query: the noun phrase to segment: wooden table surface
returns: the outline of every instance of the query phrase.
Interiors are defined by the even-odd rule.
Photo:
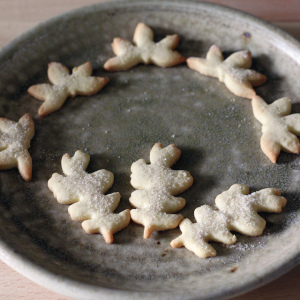
[[[0,0],[0,48],[19,35],[28,29],[33,27],[39,23],[52,17],[82,6],[102,2],[104,2],[100,0],[5,0]],[[300,0],[254,0],[250,1],[230,0],[214,0],[206,2],[214,2],[234,7],[247,12],[274,23],[300,40]],[[35,300],[39,299],[48,300],[67,300],[68,298],[57,294],[32,282],[15,271],[0,261],[0,299],[8,299],[12,300],[16,299]],[[286,300],[300,299],[300,265],[282,277],[260,288],[241,296],[234,299],[236,300],[247,300],[288,299]]]

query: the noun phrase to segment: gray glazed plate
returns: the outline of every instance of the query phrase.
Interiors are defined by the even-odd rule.
[[[22,36],[3,49],[0,55],[0,115],[16,121],[25,113],[30,113],[34,119],[37,130],[30,149],[34,164],[32,181],[28,183],[22,180],[16,169],[1,172],[0,220],[1,258],[9,265],[24,275],[50,289],[75,298],[127,299],[213,299],[230,297],[250,290],[268,282],[289,270],[299,262],[300,192],[299,188],[300,168],[299,156],[282,153],[274,166],[260,150],[261,125],[254,119],[249,100],[236,97],[215,79],[202,76],[183,65],[167,69],[141,65],[127,72],[106,73],[102,68],[105,61],[113,55],[110,44],[116,36],[131,40],[137,23],[141,21],[152,27],[157,41],[168,34],[178,33],[182,38],[178,48],[182,55],[203,57],[212,43],[218,44],[226,55],[241,49],[249,49],[253,54],[253,68],[268,76],[268,82],[255,90],[269,103],[285,95],[293,98],[293,112],[299,112],[300,47],[298,43],[286,34],[260,20],[236,11],[207,3],[154,1],[121,1],[87,7],[56,18],[37,27]],[[254,191],[268,187],[278,187],[289,201],[282,214],[263,214],[268,222],[263,235],[255,238],[238,235],[237,245],[230,246],[214,243],[219,256],[208,259],[200,259],[184,248],[172,249],[169,242],[180,233],[179,229],[154,234],[148,241],[142,238],[143,227],[132,223],[116,235],[114,245],[106,245],[101,235],[86,235],[79,223],[71,221],[66,206],[58,204],[46,185],[53,172],[61,172],[60,160],[64,153],[74,154],[78,148],[92,155],[88,172],[104,168],[115,173],[115,183],[110,192],[119,191],[122,197],[118,211],[130,207],[128,200],[133,189],[130,185],[130,164],[140,158],[148,160],[151,147],[159,141],[165,145],[176,143],[183,153],[175,168],[190,171],[195,181],[193,186],[182,195],[188,203],[181,213],[193,220],[193,209],[204,204],[213,205],[215,197],[235,183],[245,183]],[[95,75],[110,77],[110,83],[97,95],[67,100],[62,109],[43,119],[38,117],[37,110],[41,103],[27,94],[26,89],[33,84],[47,82],[47,62],[58,61],[71,68],[87,61],[91,60]]]

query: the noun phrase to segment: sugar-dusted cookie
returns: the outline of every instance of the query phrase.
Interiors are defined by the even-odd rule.
[[[68,97],[74,97],[77,95],[93,95],[102,89],[109,81],[107,78],[97,77],[92,77],[92,66],[90,62],[84,64],[74,68],[70,76],[70,70],[60,63],[52,62],[48,66],[48,78],[53,85],[45,83],[46,84],[39,84],[31,86],[28,90],[29,94],[39,100],[45,101],[39,109],[38,114],[42,117],[60,109],[63,105]]]
[[[221,242],[225,244],[234,244],[237,238],[229,232],[234,231],[250,236],[256,236],[261,235],[266,225],[266,221],[256,213],[263,212],[280,213],[285,205],[287,200],[281,196],[281,191],[273,188],[267,188],[251,194],[249,194],[249,187],[245,185],[235,184],[228,190],[217,196],[215,201],[216,205],[219,210],[215,210],[207,205],[202,206],[196,209],[194,213],[197,223],[192,223],[189,219],[185,219],[179,224],[182,234],[171,242],[171,246],[176,248],[184,246],[201,258],[216,256],[216,250],[207,242],[212,241]]]
[[[153,231],[161,231],[176,228],[183,217],[174,213],[185,207],[185,199],[173,196],[183,192],[192,185],[193,179],[189,172],[180,170],[172,170],[171,167],[180,157],[181,151],[173,144],[163,148],[160,143],[156,143],[153,147],[150,153],[150,165],[146,164],[145,160],[141,159],[133,163],[131,167],[131,183],[134,188],[139,189],[132,193],[129,200],[132,205],[138,209],[131,209],[131,217],[133,221],[144,226],[144,238],[148,239],[151,235]]]
[[[215,77],[225,84],[228,89],[234,94],[238,96],[250,99],[256,94],[253,87],[263,85],[266,81],[266,77],[263,75],[255,71],[250,69],[252,63],[251,52],[245,50],[236,52],[234,53],[224,60],[221,49],[214,44],[209,50],[205,59],[193,57],[187,59],[187,63],[189,67],[205,75]]]
[[[184,57],[176,51],[174,51],[178,44],[180,39],[178,35],[169,35],[156,44],[153,40],[153,32],[150,27],[142,23],[139,23],[136,28],[133,40],[135,45],[128,41],[121,38],[114,38],[112,45],[113,52],[115,53],[116,57],[109,59],[104,65],[104,69],[111,71],[118,71],[127,70],[141,63],[147,64],[151,63],[161,67],[171,67],[186,61]]]
[[[206,257],[216,256],[216,251],[207,241],[212,241],[221,242],[225,244],[234,244],[236,241],[236,236],[230,233],[230,219],[223,213],[214,209],[207,205],[204,205],[195,209],[194,214],[197,223],[192,223],[189,219],[185,218],[179,225],[182,232],[182,234],[171,242],[171,246],[175,248],[185,246],[189,250],[193,252],[198,256],[202,258],[208,258]]]
[[[230,229],[249,236],[258,236],[262,234],[266,224],[266,221],[256,213],[259,212],[280,213],[286,204],[287,200],[283,197],[281,197],[281,191],[273,188],[267,188],[250,194],[248,185],[236,184],[231,186],[229,190],[224,192],[216,197],[215,202],[218,209],[230,217]]]
[[[24,116],[20,118],[18,122],[15,122],[5,118],[0,118],[0,170],[4,170],[13,168],[18,167],[20,173],[24,180],[30,181],[32,177],[32,160],[28,150],[30,146],[30,141],[33,137],[35,132],[34,127],[34,123],[32,119],[29,114],[25,114]]]
[[[263,151],[273,163],[276,163],[277,158],[281,150],[297,154],[300,154],[300,144],[297,136],[300,136],[300,113],[290,115],[292,106],[290,99],[286,97],[277,100],[269,105],[259,96],[255,96],[252,100],[252,105],[254,116],[262,125],[262,130],[263,134],[261,140],[261,147]]]
[[[127,209],[118,214],[112,213],[117,207],[120,201],[120,193],[115,193],[104,195],[106,191],[111,187],[114,181],[114,177],[112,173],[103,169],[90,174],[85,172],[90,160],[90,156],[78,150],[72,158],[66,153],[62,159],[62,168],[65,176],[54,173],[48,182],[49,188],[53,193],[58,202],[62,204],[71,204],[68,210],[72,219],[76,221],[83,221],[82,226],[87,233],[101,233],[107,243],[113,243],[113,234],[125,228],[130,223],[130,211]]]

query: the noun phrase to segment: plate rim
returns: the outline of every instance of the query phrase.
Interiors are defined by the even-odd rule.
[[[41,30],[69,18],[74,18],[78,14],[91,12],[96,8],[101,11],[107,10],[118,9],[124,7],[128,8],[132,6],[147,7],[151,5],[163,6],[172,5],[171,10],[174,10],[174,4],[178,7],[183,6],[185,7],[198,5],[211,10],[221,10],[234,14],[239,18],[244,18],[251,24],[268,31],[276,37],[284,40],[291,49],[290,54],[295,59],[292,51],[300,53],[300,42],[284,31],[269,22],[242,11],[222,5],[213,3],[193,0],[182,1],[176,0],[151,0],[153,1],[125,0],[121,1],[113,0],[114,1],[103,2],[77,8],[49,19],[41,23],[26,31],[5,45],[0,51],[0,62],[8,58],[15,50],[19,45],[35,35]],[[167,292],[161,292],[157,293],[130,291],[114,289],[104,287],[96,286],[69,278],[64,278],[34,263],[20,253],[17,252],[3,241],[0,235],[0,259],[10,267],[29,279],[40,285],[57,293],[77,299],[81,299],[85,298],[92,299],[100,295],[106,299],[115,299],[116,296],[126,299],[129,297],[132,299],[160,299],[167,296]],[[237,287],[228,289],[218,293],[208,295],[200,299],[219,299],[227,297],[232,297],[240,295],[262,286],[278,278],[300,264],[300,249],[292,251],[288,259],[277,268],[264,273],[263,279],[254,278]],[[174,293],[165,299],[174,298]]]

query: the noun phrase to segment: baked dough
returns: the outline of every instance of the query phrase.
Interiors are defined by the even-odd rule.
[[[219,210],[215,210],[207,205],[202,206],[198,208],[194,212],[196,223],[192,223],[189,219],[185,219],[179,224],[182,234],[171,242],[171,246],[175,248],[184,246],[201,258],[216,256],[216,250],[207,242],[212,241],[221,242],[225,244],[233,244],[237,241],[236,236],[231,234],[230,231],[235,231],[250,236],[258,236],[262,234],[267,222],[256,213],[263,212],[280,213],[288,200],[281,196],[281,191],[277,189],[271,188],[264,189],[249,195],[249,187],[241,184],[235,184],[228,190],[217,196],[215,200],[216,205]]]
[[[114,177],[112,173],[103,169],[90,174],[85,172],[90,160],[90,156],[78,150],[72,158],[69,154],[65,154],[62,159],[62,168],[65,176],[54,173],[48,182],[48,187],[53,193],[58,202],[62,204],[71,204],[68,210],[72,219],[76,221],[83,221],[82,226],[87,233],[101,233],[107,243],[113,243],[113,234],[125,228],[130,223],[130,211],[127,209],[118,214],[112,213],[117,207],[120,201],[120,193],[115,193],[104,195],[114,182]]]
[[[93,95],[102,89],[108,82],[108,78],[96,77],[91,76],[92,74],[92,66],[90,62],[84,64],[74,68],[71,75],[69,70],[62,63],[52,62],[48,66],[48,78],[53,85],[47,83],[34,85],[27,90],[29,94],[39,100],[44,101],[38,112],[39,116],[44,117],[55,111],[59,110],[63,105],[68,97],[74,97],[77,95]]]
[[[0,170],[4,170],[13,168],[17,167],[20,173],[24,180],[29,181],[32,179],[32,159],[27,149],[30,147],[30,141],[33,137],[35,132],[34,127],[34,123],[32,119],[29,114],[25,114],[24,116],[20,118],[18,122],[15,122],[5,118],[0,118]]]
[[[171,167],[180,157],[181,151],[173,144],[163,148],[161,143],[156,143],[153,147],[150,153],[150,165],[146,164],[145,160],[141,159],[133,163],[131,167],[131,185],[138,190],[133,192],[129,200],[132,205],[138,209],[131,209],[131,217],[133,221],[144,226],[144,238],[148,239],[151,235],[153,231],[161,231],[176,228],[183,217],[182,215],[173,214],[185,206],[185,199],[173,196],[183,192],[189,188],[193,183],[193,179],[189,172],[180,170],[172,170]]]
[[[277,158],[281,150],[292,153],[299,154],[300,152],[300,144],[297,136],[300,136],[300,113],[290,115],[292,106],[290,99],[286,97],[277,100],[269,105],[259,96],[255,96],[252,100],[252,105],[254,116],[262,125],[262,130],[263,134],[261,138],[261,146],[262,150],[273,163],[276,163]]]
[[[143,63],[147,65],[151,63],[161,67],[171,67],[185,62],[186,60],[183,56],[176,51],[174,51],[178,44],[180,39],[178,35],[169,35],[156,44],[153,40],[154,35],[152,29],[143,23],[139,23],[136,28],[133,39],[134,45],[130,42],[121,38],[114,38],[112,45],[113,52],[115,53],[116,57],[109,59],[104,65],[104,69],[111,71],[121,71],[130,69],[138,64]]]
[[[214,44],[209,50],[205,59],[201,58],[191,57],[187,59],[188,67],[197,71],[205,75],[218,78],[220,82],[224,82],[225,86],[235,95],[251,99],[256,93],[252,87],[259,86],[265,83],[267,78],[263,75],[255,71],[250,69],[252,62],[251,52],[246,50],[240,51],[234,53],[224,60],[221,49]]]

